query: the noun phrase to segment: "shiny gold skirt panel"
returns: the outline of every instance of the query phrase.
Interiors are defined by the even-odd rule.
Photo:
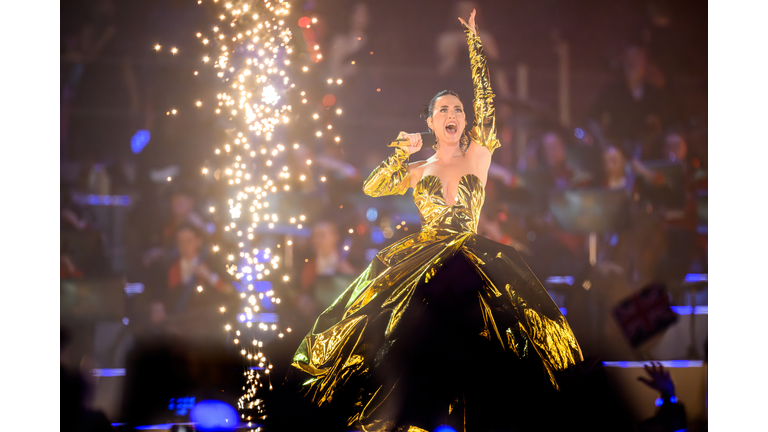
[[[414,198],[423,218],[423,229],[380,251],[368,267],[352,284],[319,318],[294,355],[292,366],[307,375],[300,392],[319,407],[331,402],[336,394],[357,378],[372,373],[375,361],[386,361],[386,349],[371,348],[371,340],[381,344],[394,344],[403,331],[419,331],[418,327],[401,328],[403,322],[415,323],[424,306],[420,290],[425,290],[445,263],[460,254],[470,263],[483,287],[476,294],[481,306],[483,324],[478,333],[504,351],[512,353],[519,358],[538,356],[545,367],[552,385],[557,388],[554,372],[563,370],[581,360],[581,350],[568,324],[540,282],[515,250],[475,234],[477,222],[484,198],[484,187],[475,175],[468,175],[461,178],[456,205],[445,205],[439,178],[425,175],[414,190]],[[366,431],[389,431],[395,426],[376,412],[393,390],[380,384],[377,388],[361,389],[348,425],[358,425]],[[434,362],[448,361],[448,353],[435,353]],[[379,351],[378,359],[370,359],[370,351]],[[373,320],[385,320],[384,324],[371,326]]]

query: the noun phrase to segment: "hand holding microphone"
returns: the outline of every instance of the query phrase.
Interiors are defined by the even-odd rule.
[[[389,147],[399,147],[411,154],[418,152],[422,148],[423,144],[433,145],[435,142],[435,138],[433,133],[424,132],[422,133],[414,133],[410,134],[405,132],[400,132],[397,139],[389,144]]]

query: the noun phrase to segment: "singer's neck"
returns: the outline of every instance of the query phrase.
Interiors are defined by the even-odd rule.
[[[454,143],[447,143],[439,142],[437,150],[435,154],[435,158],[439,160],[448,160],[455,157],[464,155],[459,145],[458,141]]]

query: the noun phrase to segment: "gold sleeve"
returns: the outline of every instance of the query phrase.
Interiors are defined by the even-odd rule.
[[[491,153],[501,145],[496,135],[495,118],[495,111],[493,103],[494,94],[492,93],[486,59],[480,38],[474,34],[469,28],[465,26],[465,33],[468,41],[474,92],[473,106],[475,114],[474,124],[469,133],[471,139],[480,145],[487,148]]]
[[[410,173],[408,170],[407,160],[409,157],[409,153],[401,148],[395,148],[395,152],[377,167],[368,177],[363,185],[364,194],[374,197],[393,195],[402,195],[410,188]]]

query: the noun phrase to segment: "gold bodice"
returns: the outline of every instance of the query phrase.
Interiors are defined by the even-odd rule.
[[[430,175],[423,176],[414,189],[414,201],[419,211],[423,230],[446,230],[458,233],[469,232],[476,233],[480,213],[485,197],[484,187],[480,179],[475,174],[466,174],[460,179],[455,204],[450,206],[446,204],[441,181],[438,176]]]

